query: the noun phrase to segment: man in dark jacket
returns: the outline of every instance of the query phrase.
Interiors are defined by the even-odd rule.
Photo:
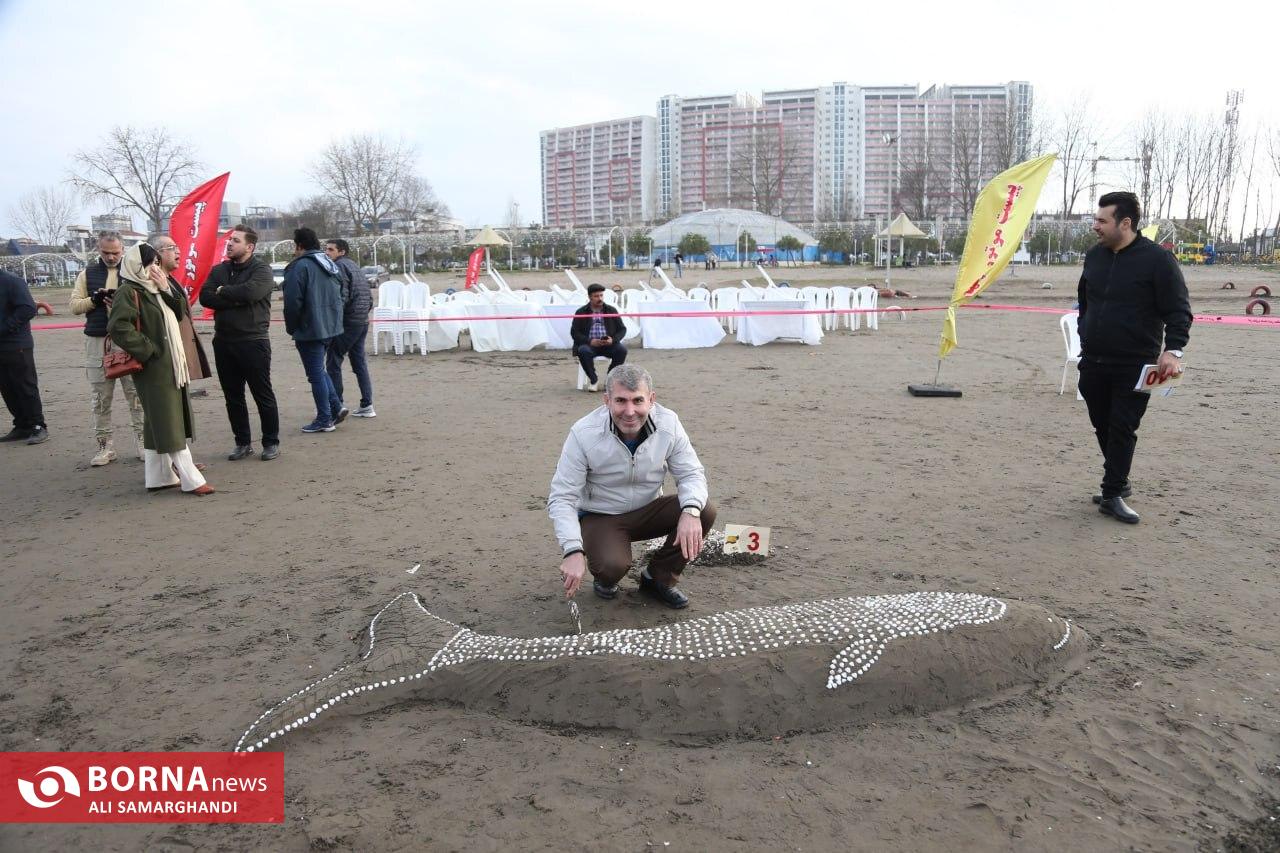
[[[598,356],[611,358],[609,371],[626,361],[627,349],[623,342],[626,332],[625,327],[615,308],[604,302],[604,286],[597,283],[588,287],[589,303],[576,310],[570,329],[575,352],[590,383],[586,390],[593,392],[600,391],[600,384],[593,360]]]
[[[1132,525],[1141,519],[1123,500],[1132,493],[1128,478],[1136,444],[1136,433],[1151,395],[1136,390],[1143,365],[1155,362],[1161,378],[1182,372],[1181,361],[1192,321],[1187,289],[1178,264],[1169,252],[1137,232],[1141,212],[1137,196],[1130,192],[1115,192],[1102,195],[1093,228],[1100,242],[1086,254],[1078,289],[1079,311],[1078,328],[1082,346],[1079,387],[1105,460],[1101,492],[1093,498],[1102,513]]]
[[[213,345],[216,368],[236,446],[227,458],[236,461],[252,455],[251,429],[245,395],[246,383],[255,401],[261,423],[262,460],[271,460],[279,455],[279,412],[271,381],[271,352],[269,329],[274,278],[269,264],[255,256],[258,234],[247,225],[233,226],[226,248],[227,260],[214,266],[200,291],[199,303],[215,312]]]
[[[43,414],[34,359],[34,343],[30,323],[36,312],[36,306],[25,281],[9,273],[0,271],[0,393],[13,418],[14,428],[0,439],[7,442],[22,441],[29,445],[39,444],[47,440],[49,436]]]
[[[300,227],[294,231],[295,257],[285,269],[283,289],[285,325],[299,352],[313,394],[316,410],[314,421],[301,428],[306,433],[331,432],[349,415],[349,409],[344,407],[325,369],[327,352],[333,340],[343,333],[343,277],[340,268],[324,254],[314,230]]]
[[[359,407],[351,414],[355,417],[368,418],[377,417],[373,405],[373,388],[366,357],[365,347],[369,326],[368,317],[373,304],[368,280],[355,261],[348,256],[349,244],[343,238],[326,241],[325,254],[339,266],[348,284],[349,292],[344,308],[343,331],[330,348],[326,359],[326,370],[338,396],[343,397],[341,368],[344,357],[349,357],[352,370],[357,380],[361,395]]]

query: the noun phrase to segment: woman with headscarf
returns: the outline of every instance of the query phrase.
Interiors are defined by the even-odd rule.
[[[141,244],[126,251],[119,271],[120,283],[108,317],[108,332],[113,343],[142,363],[144,370],[132,376],[144,413],[144,457],[146,486],[151,492],[180,485],[185,493],[205,496],[214,492],[198,469],[186,444],[194,434],[192,412],[188,392],[190,378],[180,326],[181,318],[190,316],[188,303],[172,292],[162,269],[155,263],[158,255],[150,245]]]

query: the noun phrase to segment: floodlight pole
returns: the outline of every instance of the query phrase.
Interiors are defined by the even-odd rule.
[[[888,250],[886,257],[886,271],[885,288],[891,290],[892,240],[892,194],[894,174],[894,167],[896,160],[895,151],[892,146],[896,143],[898,137],[892,134],[886,133],[883,136],[884,143],[890,147],[890,158],[888,180],[888,202],[886,234],[886,239]]]

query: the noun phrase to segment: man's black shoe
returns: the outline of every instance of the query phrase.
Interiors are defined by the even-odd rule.
[[[342,424],[350,413],[350,409],[344,406],[340,408],[339,412],[334,415],[333,422],[336,424]]]
[[[1132,486],[1126,485],[1120,493],[1120,497],[1124,498],[1128,498],[1132,496]],[[1103,496],[1100,494],[1094,494],[1091,501],[1095,504],[1101,504],[1103,500]]]
[[[0,438],[0,442],[24,441],[29,438],[31,434],[31,430],[14,427],[11,431]]]
[[[230,461],[238,461],[247,457],[253,454],[253,449],[251,445],[236,445],[233,451],[226,457]]]
[[[37,426],[31,430],[30,434],[26,439],[26,444],[30,445],[34,445],[42,443],[48,440],[50,436],[46,427],[42,426]]]
[[[596,596],[603,599],[610,600],[614,599],[618,593],[618,584],[608,585],[604,584],[597,580],[593,580],[593,589]]]
[[[682,609],[688,605],[689,598],[674,586],[669,587],[664,586],[642,573],[640,577],[639,588],[640,592],[656,599],[674,609]]]
[[[1102,500],[1099,504],[1099,511],[1103,514],[1108,515],[1128,524],[1137,524],[1140,520],[1140,515],[1126,505],[1122,497],[1116,497]]]
[[[260,457],[262,461],[269,461],[276,458],[280,455],[279,444],[272,444],[270,445],[264,445]]]

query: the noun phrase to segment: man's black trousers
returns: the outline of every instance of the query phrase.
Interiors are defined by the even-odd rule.
[[[1150,399],[1150,394],[1134,391],[1142,366],[1138,364],[1102,364],[1085,359],[1080,362],[1079,389],[1087,405],[1090,419],[1104,457],[1104,475],[1101,485],[1103,499],[1119,496],[1128,485],[1129,474],[1136,446],[1136,434]]]
[[[228,417],[237,445],[251,445],[250,421],[245,394],[246,383],[254,399],[260,417],[263,446],[279,444],[279,417],[277,403],[271,384],[271,347],[268,339],[223,341],[215,337],[213,343],[217,373],[224,396]]]

